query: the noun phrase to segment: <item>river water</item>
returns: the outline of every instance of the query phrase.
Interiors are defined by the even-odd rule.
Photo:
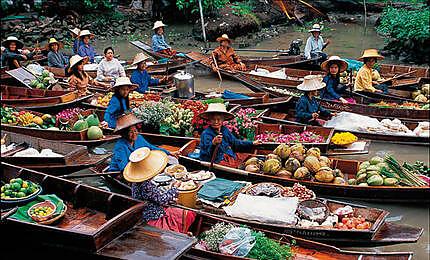
[[[418,226],[424,228],[424,233],[418,242],[413,244],[405,244],[371,248],[354,248],[354,250],[375,251],[410,251],[414,252],[414,259],[429,259],[430,248],[429,243],[429,205],[400,204],[374,203],[365,203],[358,201],[353,202],[387,210],[391,212],[390,217],[394,217],[393,220],[400,223]],[[332,43],[328,46],[326,50],[329,55],[338,55],[342,57],[354,58],[359,57],[363,49],[370,48],[382,49],[384,41],[381,37],[377,35],[373,27],[367,28],[358,24],[335,24],[329,26],[331,30],[324,32],[323,37],[331,39]],[[369,155],[355,156],[349,158],[360,159],[367,159],[374,155],[382,155],[386,153],[392,153],[397,158],[403,161],[411,161],[420,160],[429,164],[429,147],[419,146],[399,145],[388,143],[373,142],[370,147]],[[195,75],[195,89],[201,91],[206,91],[218,89],[219,87],[239,92],[248,92],[249,90],[244,87],[239,83],[227,80],[225,80],[220,84],[215,74],[205,70],[193,67],[186,69]],[[279,35],[278,37],[260,42],[249,48],[270,49],[287,49],[291,41],[298,38],[306,40],[308,36],[307,32],[299,32],[292,28],[285,33]],[[139,50],[125,40],[120,40],[113,43],[108,41],[97,41],[96,46],[98,53],[102,53],[104,47],[113,45],[120,58],[130,60]],[[114,189],[100,178],[87,178],[82,181],[91,185],[106,189]],[[182,51],[198,50],[198,47],[189,47],[186,39],[176,44],[172,44],[173,47]],[[180,25],[178,26],[169,26],[168,31],[176,33],[186,32],[192,28],[187,25]],[[396,63],[396,61],[386,59],[384,62],[391,63]],[[112,149],[113,145],[108,143],[105,148]],[[148,41],[149,37],[142,36],[142,41]],[[211,46],[216,46],[216,43],[211,43]],[[348,249],[348,244],[343,246]],[[252,53],[250,55],[256,55]]]

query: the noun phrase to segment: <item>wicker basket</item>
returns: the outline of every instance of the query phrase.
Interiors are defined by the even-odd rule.
[[[60,211],[60,214],[52,218],[42,222],[37,222],[40,224],[49,225],[55,222],[64,216],[67,210],[67,206],[64,202],[64,207],[62,211],[61,213]]]
[[[258,194],[256,195],[252,194],[252,190],[259,186],[271,186],[276,188],[280,191],[278,193],[271,197],[281,197],[283,192],[285,191],[285,188],[281,185],[276,183],[266,182],[262,182],[264,183],[260,183],[254,184],[249,187],[245,190],[245,194],[251,195],[254,196],[269,196],[269,194],[264,194],[260,195]]]
[[[299,203],[298,206],[297,211],[297,215],[302,219],[310,220],[311,221],[315,221],[321,224],[321,223],[325,221],[329,215],[330,211],[326,203],[316,199],[311,199],[309,200],[305,200]],[[319,208],[324,208],[324,215],[318,218],[312,218],[309,214],[304,211],[304,208],[308,208],[312,209]]]

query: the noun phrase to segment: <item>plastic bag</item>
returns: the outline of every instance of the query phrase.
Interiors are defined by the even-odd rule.
[[[223,241],[219,244],[219,251],[224,254],[232,255],[236,256],[245,257],[251,250],[255,243],[255,238],[251,234],[251,230],[247,228],[234,227],[224,237]]]

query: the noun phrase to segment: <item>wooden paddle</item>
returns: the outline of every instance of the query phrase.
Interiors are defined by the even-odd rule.
[[[1,215],[1,219],[0,219],[2,222],[8,218],[8,217],[12,215],[17,211],[18,207],[17,206],[8,211],[6,213]]]
[[[5,134],[1,139],[1,145],[4,145],[6,141],[7,134]]]
[[[89,177],[93,177],[110,176],[120,174],[119,170],[114,172],[100,173],[95,174],[91,174],[73,175],[64,175],[58,176],[58,177],[66,179],[85,178]]]
[[[396,79],[407,76],[416,72],[418,71],[416,70],[414,70],[412,71],[398,75],[395,76],[391,78],[384,80],[380,82],[378,82],[378,84],[382,84],[393,80]]]
[[[28,144],[24,142],[19,144],[15,147],[15,148],[11,150],[1,154],[2,157],[10,156],[11,155],[26,149],[29,147],[29,144]]]
[[[220,94],[221,93],[223,92],[222,89],[221,84],[222,86],[222,77],[220,72],[219,69],[216,59],[213,53],[212,54],[212,58],[214,62],[216,70],[217,68],[217,73],[220,81],[218,86],[218,90]]]

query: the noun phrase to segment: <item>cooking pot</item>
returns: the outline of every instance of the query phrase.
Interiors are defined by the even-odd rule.
[[[177,97],[180,98],[190,98],[194,97],[195,94],[194,89],[194,76],[191,74],[181,70],[179,70],[178,73],[174,74],[173,78],[175,87],[176,87],[177,93]]]

